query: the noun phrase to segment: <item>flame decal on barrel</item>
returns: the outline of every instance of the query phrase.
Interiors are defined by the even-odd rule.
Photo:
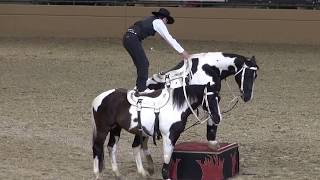
[[[224,179],[223,174],[223,168],[224,160],[221,160],[215,155],[211,156],[210,156],[203,161],[199,160],[196,160],[197,162],[200,166],[202,170],[202,176],[201,180],[220,180]]]
[[[170,168],[169,168],[171,172],[170,171],[171,179],[173,180],[177,180],[177,168],[179,163],[181,159],[175,159],[177,160],[172,160],[172,162],[170,164]]]

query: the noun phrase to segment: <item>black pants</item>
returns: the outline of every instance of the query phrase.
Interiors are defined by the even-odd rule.
[[[123,39],[123,45],[128,52],[132,59],[136,67],[137,73],[136,85],[139,92],[140,92],[144,91],[147,87],[146,86],[146,82],[148,78],[148,74],[149,62],[147,58],[141,42],[138,37],[138,36],[132,33],[127,32],[124,36]]]

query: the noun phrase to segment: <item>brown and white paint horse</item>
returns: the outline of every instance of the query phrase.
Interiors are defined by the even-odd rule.
[[[208,82],[212,83],[214,78],[219,92],[220,89],[221,80],[233,75],[234,75],[236,83],[238,84],[242,99],[246,102],[252,99],[253,95],[254,80],[256,79],[258,67],[254,57],[250,58],[235,54],[231,54],[219,52],[210,52],[208,53],[193,54],[189,60],[191,67],[191,72],[192,76],[188,83],[191,84],[207,84]],[[120,127],[116,127],[110,130],[109,136],[108,148],[110,156],[113,162],[112,168],[116,174],[120,175],[118,171],[115,159],[116,153],[116,143],[119,140],[121,129]],[[217,125],[219,121],[215,122],[209,118],[207,126],[207,138],[209,145],[215,146],[219,143],[216,141]],[[140,139],[138,135],[136,135],[132,146],[135,150],[138,172],[145,176],[148,174],[143,168],[141,162],[140,152],[137,148],[140,144]],[[143,138],[143,151],[148,163],[148,172],[153,173],[153,162],[147,146],[148,138],[147,136]],[[163,89],[166,83],[158,82],[150,77],[147,82],[149,89]],[[184,64],[180,63],[171,70],[180,69]],[[106,91],[104,95],[108,95]],[[170,71],[166,72],[170,74]],[[103,95],[99,96],[103,98]]]
[[[116,149],[120,136],[121,128],[129,132],[136,135],[132,145],[138,171],[138,173],[145,177],[152,173],[154,169],[152,159],[149,152],[148,153],[146,144],[148,137],[154,134],[155,116],[154,109],[146,108],[141,109],[140,117],[143,131],[144,142],[140,142],[137,117],[138,117],[137,106],[130,104],[127,99],[127,90],[123,89],[113,89],[102,93],[95,98],[92,104],[93,126],[93,137],[92,142],[94,173],[98,179],[104,167],[104,143],[107,136],[110,133],[108,145],[108,149],[110,157],[112,169],[116,177],[121,178],[116,159]],[[183,88],[157,90],[149,95],[153,96],[161,91],[169,91],[170,97],[168,103],[160,109],[159,118],[159,127],[163,140],[163,155],[164,161],[162,171],[162,175],[164,179],[169,179],[169,164],[173,150],[175,144],[186,125],[188,116],[192,113],[185,98]],[[185,86],[186,94],[193,110],[201,105],[208,110],[212,121],[220,121],[221,116],[218,104],[218,91],[220,88],[214,83],[208,83],[204,85],[191,85]],[[148,171],[144,170],[141,159],[140,150],[140,143],[144,149],[147,157],[149,167]],[[203,99],[206,99],[206,103],[203,104]]]

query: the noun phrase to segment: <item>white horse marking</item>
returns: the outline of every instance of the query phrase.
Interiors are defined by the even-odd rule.
[[[139,146],[135,148],[133,148],[133,152],[134,154],[135,160],[137,167],[138,173],[142,175],[144,177],[150,176],[148,175],[150,174],[146,171],[145,170],[142,163],[140,147]]]
[[[97,111],[99,106],[101,105],[101,103],[105,97],[114,92],[116,90],[114,89],[110,90],[109,90],[105,92],[104,92],[99,95],[93,100],[92,107],[93,107],[95,111]]]
[[[95,156],[93,163],[93,171],[96,176],[96,179],[100,178],[99,177],[99,170],[98,165],[99,167],[99,161],[97,156]]]
[[[113,147],[108,146],[108,149],[111,163],[112,169],[112,171],[117,175],[115,176],[120,176],[120,174],[117,163],[116,159],[117,145],[117,144],[119,140],[119,136],[115,136],[115,145],[114,143]]]

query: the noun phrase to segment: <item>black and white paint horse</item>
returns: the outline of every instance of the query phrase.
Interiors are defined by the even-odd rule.
[[[181,79],[186,76],[182,75],[186,69],[187,71],[188,77],[188,84],[192,85],[197,84],[205,84],[212,81],[212,79],[216,79],[215,82],[220,91],[221,84],[221,80],[225,79],[230,76],[233,75],[238,86],[242,98],[244,102],[248,102],[253,98],[254,82],[257,76],[257,71],[259,68],[256,62],[255,57],[248,58],[242,55],[218,52],[211,52],[207,53],[192,54],[188,61],[188,66],[186,66],[186,63],[182,62],[172,69],[164,73],[159,74],[155,74],[147,80],[147,85],[149,89],[159,89],[163,88],[167,85],[169,80],[175,87],[180,87],[183,83]],[[210,121],[210,119],[207,123],[207,138],[209,147],[214,149],[219,147],[218,141],[216,140],[217,128],[218,122]]]
[[[136,135],[132,145],[136,163],[137,165],[138,173],[145,177],[154,172],[154,168],[152,159],[146,144],[148,137],[153,135],[155,130],[155,122],[156,116],[153,108],[142,108],[140,112],[140,116],[143,133],[142,143],[139,135],[138,124],[138,117],[137,106],[130,104],[127,98],[127,94],[128,90],[122,89],[112,89],[97,96],[92,103],[93,125],[93,138],[92,143],[94,173],[98,179],[104,167],[104,143],[107,136],[110,133],[108,145],[108,149],[110,157],[112,169],[116,177],[121,177],[117,164],[116,157],[116,150],[122,128],[129,132]],[[180,88],[158,90],[145,96],[157,97],[165,91],[169,92],[169,98],[167,103],[160,109],[158,118],[159,120],[159,127],[163,140],[163,155],[164,161],[162,169],[162,175],[164,179],[169,179],[169,164],[173,150],[175,144],[186,125],[188,116],[192,113],[185,98],[184,90],[181,86]],[[185,86],[185,92],[193,110],[202,104],[210,113],[211,120],[220,121],[220,112],[218,104],[218,88],[215,83],[208,83],[204,85],[191,85]],[[140,152],[140,143],[142,145],[149,167],[147,172],[143,167]]]
[[[251,100],[253,96],[254,81],[257,76],[258,65],[256,63],[255,57],[248,58],[242,55],[219,52],[209,52],[205,53],[194,54],[189,58],[189,62],[191,78],[189,80],[188,84],[205,84],[212,81],[212,77],[216,77],[220,79],[220,81],[215,82],[221,84],[221,80],[222,80],[225,79],[233,74],[238,85],[241,94],[241,98],[246,102]],[[183,72],[185,67],[182,61],[171,70],[164,73],[164,75],[155,74],[147,80],[147,85],[149,89],[160,89],[164,88],[165,84],[164,79],[165,75],[178,72]],[[158,78],[162,75],[162,79]],[[222,86],[218,84],[218,88]],[[182,84],[180,82],[180,87]]]

